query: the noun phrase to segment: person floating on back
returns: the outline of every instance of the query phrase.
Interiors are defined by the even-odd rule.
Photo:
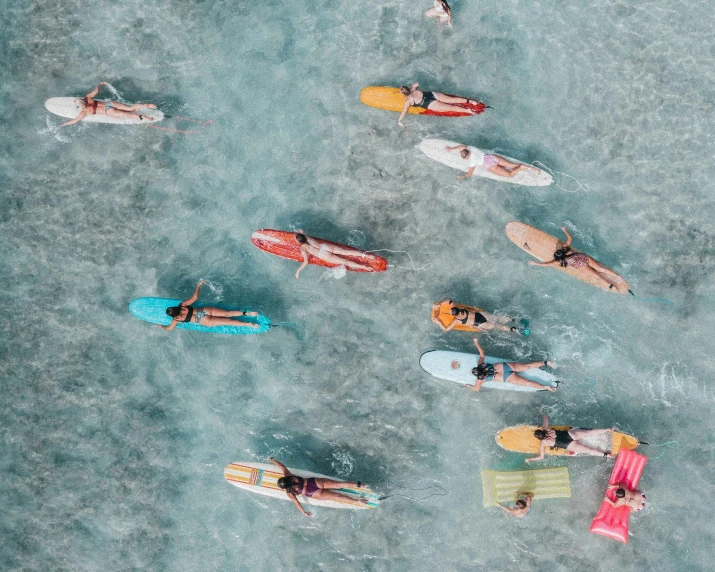
[[[513,163],[498,155],[492,154],[487,154],[475,147],[464,145],[460,145],[452,147],[446,146],[444,150],[452,152],[459,152],[461,157],[468,161],[469,170],[465,174],[457,176],[457,180],[465,179],[472,176],[476,167],[481,167],[493,174],[507,178],[511,178],[515,176],[520,172],[526,170],[534,170],[537,174],[541,171],[535,167],[519,163]]]
[[[450,112],[461,114],[477,115],[483,111],[483,105],[481,111],[464,106],[467,105],[478,106],[480,102],[463,97],[444,94],[437,92],[422,91],[418,90],[419,83],[415,83],[408,87],[403,85],[400,89],[400,93],[405,96],[405,103],[402,111],[398,119],[398,125],[404,127],[402,120],[410,107],[413,106],[445,113]]]
[[[152,104],[137,104],[129,105],[116,101],[98,101],[94,99],[97,95],[102,85],[110,85],[106,82],[100,82],[97,87],[82,98],[78,100],[83,107],[79,115],[75,118],[61,124],[60,127],[72,125],[81,121],[86,117],[93,115],[105,115],[122,118],[137,118],[141,121],[147,120],[153,121],[153,117],[136,113],[136,109],[145,108],[156,109],[156,105]]]

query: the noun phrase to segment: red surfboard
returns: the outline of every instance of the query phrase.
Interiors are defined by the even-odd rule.
[[[290,232],[268,229],[262,229],[253,233],[251,239],[254,245],[263,251],[298,262],[303,262],[303,256],[300,250],[300,244],[296,241],[295,232]],[[383,257],[344,245],[321,239],[317,239],[327,244],[331,244],[350,251],[354,251],[354,255],[341,254],[340,256],[360,264],[370,266],[373,272],[382,272],[386,270],[388,262]],[[333,268],[340,266],[326,261],[309,254],[308,258],[310,264]],[[368,270],[345,268],[349,270],[359,272],[368,272]]]

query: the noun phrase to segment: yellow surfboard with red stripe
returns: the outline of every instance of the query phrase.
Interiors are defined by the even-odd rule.
[[[521,453],[538,454],[540,450],[540,441],[534,436],[533,432],[541,427],[529,425],[507,427],[496,434],[496,441],[501,447],[507,450]],[[640,443],[638,439],[632,436],[618,432],[613,432],[612,436],[607,434],[583,440],[584,444],[598,450],[615,455],[622,449],[635,449]],[[546,447],[546,455],[566,456],[570,453],[564,449],[552,447]],[[573,428],[568,426],[549,426],[554,430],[563,431]]]
[[[400,88],[380,86],[370,86],[365,88],[361,91],[360,98],[361,102],[369,106],[385,110],[397,112],[401,112],[405,103],[405,96],[400,92]],[[478,102],[475,104],[452,104],[464,109],[464,112],[452,111],[444,112],[415,106],[411,106],[407,109],[409,114],[421,114],[433,116],[460,117],[482,113],[487,108],[483,103]]]

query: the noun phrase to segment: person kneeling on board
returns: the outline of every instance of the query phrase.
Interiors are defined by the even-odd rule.
[[[638,511],[642,510],[645,506],[646,497],[642,492],[637,490],[635,491],[629,490],[624,483],[620,483],[617,485],[608,485],[607,492],[612,490],[617,500],[613,501],[606,495],[603,499],[613,507],[628,506],[631,510]]]
[[[476,167],[481,167],[493,174],[504,177],[509,178],[513,177],[523,170],[534,170],[537,174],[541,171],[535,167],[519,163],[513,163],[498,155],[492,154],[486,154],[475,147],[463,145],[452,147],[446,146],[444,150],[458,152],[463,159],[468,160],[469,169],[465,174],[457,176],[457,180],[465,179],[472,176]]]
[[[366,498],[356,499],[331,490],[343,488],[362,488],[362,482],[335,481],[331,479],[310,477],[306,478],[291,474],[287,467],[270,456],[269,461],[280,468],[284,476],[278,479],[277,484],[288,496],[302,514],[309,517],[312,513],[305,510],[296,497],[300,495],[318,500],[344,502],[356,505],[365,505],[369,503]]]
[[[571,428],[567,430],[556,430],[549,428],[547,415],[543,413],[543,421],[542,428],[534,430],[534,435],[540,442],[540,452],[539,456],[533,458],[525,459],[527,463],[533,461],[538,461],[544,459],[546,447],[552,447],[566,450],[572,455],[585,455],[609,457],[615,457],[611,453],[602,451],[588,446],[582,443],[581,440],[600,436],[608,433],[612,433],[616,430],[615,427],[608,429],[589,429]]]
[[[496,504],[503,510],[508,513],[519,518],[524,518],[529,511],[533,497],[533,493],[525,492],[519,492],[516,496],[514,507],[510,508],[497,502]]]
[[[135,111],[140,108],[145,108],[156,109],[156,105],[152,104],[137,104],[129,105],[116,101],[105,101],[101,102],[94,99],[97,95],[102,85],[110,85],[106,82],[100,82],[96,88],[79,100],[83,104],[83,109],[77,117],[61,124],[60,127],[76,124],[88,116],[95,115],[104,115],[116,117],[138,117],[140,121],[145,118],[151,121],[155,118],[150,116],[137,114]]]
[[[254,328],[259,328],[260,324],[236,320],[233,318],[244,316],[257,316],[259,312],[246,312],[238,310],[225,310],[220,308],[209,306],[194,308],[191,304],[195,303],[198,299],[201,286],[207,281],[203,280],[198,284],[192,297],[183,301],[177,306],[171,306],[166,309],[166,314],[172,318],[172,323],[168,326],[159,325],[160,327],[168,331],[173,331],[180,322],[193,322],[207,327],[222,326],[244,326]]]
[[[553,363],[547,360],[527,363],[509,362],[490,364],[484,364],[484,350],[480,345],[477,338],[474,338],[474,342],[479,352],[479,358],[477,367],[473,368],[471,372],[476,378],[475,385],[464,385],[474,391],[479,391],[484,383],[489,381],[510,383],[514,385],[525,386],[548,391],[555,392],[556,388],[543,385],[519,376],[518,372],[545,366],[553,367]]]
[[[514,319],[507,316],[499,316],[482,311],[478,312],[466,308],[449,300],[434,304],[433,309],[443,304],[444,302],[448,302],[451,307],[450,314],[456,318],[448,326],[444,326],[440,321],[438,316],[431,319],[445,332],[450,332],[456,325],[461,324],[478,328],[483,331],[492,330],[498,330],[508,332],[515,332],[519,329],[515,326],[510,327],[503,324],[514,321]]]
[[[303,262],[294,275],[298,280],[300,272],[309,264],[309,255],[316,257],[329,263],[348,268],[371,271],[373,269],[369,265],[365,265],[354,262],[339,255],[355,255],[355,250],[342,248],[335,244],[327,243],[315,238],[306,236],[303,231],[299,230],[295,235],[296,241],[301,245],[300,250],[303,256]]]

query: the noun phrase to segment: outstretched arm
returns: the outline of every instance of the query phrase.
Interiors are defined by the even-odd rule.
[[[178,321],[174,319],[172,319],[172,321],[169,326],[166,326],[160,325],[160,327],[168,331],[171,331],[175,329],[178,323]]]
[[[108,85],[107,82],[102,81],[90,92],[86,95],[86,98],[91,99],[97,96],[102,85]]]
[[[525,462],[539,461],[543,459],[545,455],[545,444],[542,440],[540,443],[540,452],[538,456],[536,457],[525,459]]]
[[[510,508],[503,505],[499,503],[496,503],[498,507],[499,507],[504,511],[511,515],[515,515],[516,516],[519,512],[519,510],[515,508]]]
[[[404,104],[403,109],[398,119],[398,125],[404,128],[404,124],[402,122],[402,121],[410,106],[409,97],[411,96],[407,96]]]
[[[299,268],[297,270],[295,274],[296,279],[300,278],[299,277],[300,272],[307,266],[309,262],[308,255],[305,249],[301,248],[301,251],[303,255],[303,262]]]
[[[468,171],[465,174],[457,176],[457,180],[465,179],[470,177],[473,175],[475,168],[476,167],[470,167]]]
[[[465,384],[465,386],[473,391],[478,392],[486,381],[485,379],[477,379],[473,385]]]
[[[474,337],[473,341],[479,352],[479,356],[478,365],[482,365],[484,362],[484,351],[478,341],[478,338]]]
[[[572,238],[570,234],[568,232],[565,226],[561,226],[562,230],[566,236],[567,238],[566,243],[565,241],[564,246],[570,246],[572,242]]]
[[[451,147],[449,146],[445,146],[445,150],[448,151],[460,151],[467,148],[467,145],[458,145],[456,146]]]
[[[89,113],[88,109],[84,108],[77,117],[61,124],[60,125],[59,127],[62,127],[76,124],[86,117]]]
[[[207,281],[201,280],[198,284],[192,296],[188,299],[181,302],[180,306],[188,306],[192,304],[198,300],[199,295],[201,286]]]
[[[303,515],[308,517],[312,516],[312,513],[310,512],[305,511],[303,507],[294,494],[288,492],[288,496],[298,509]]]
[[[560,265],[560,261],[554,260],[547,262],[539,262],[531,260],[527,262],[531,265],[546,267],[553,266],[558,266]]]
[[[290,476],[291,474],[287,467],[272,457],[269,457],[269,461],[281,469],[283,476]]]

